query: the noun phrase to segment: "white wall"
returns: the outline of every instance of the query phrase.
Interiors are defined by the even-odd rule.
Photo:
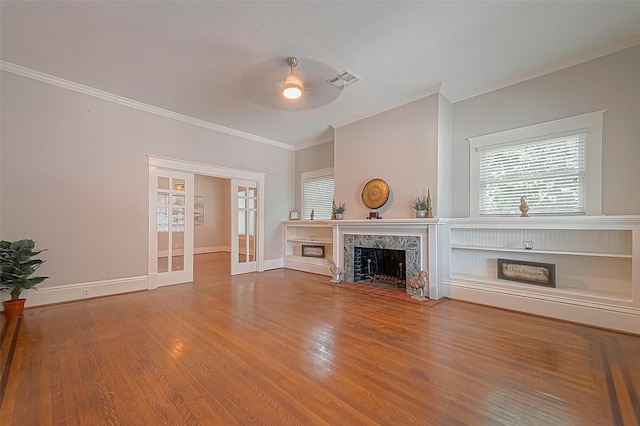
[[[229,179],[219,178],[208,176],[195,175],[194,184],[194,195],[204,197],[204,225],[194,225],[194,253],[199,253],[215,251],[229,251],[231,244],[231,184]]]
[[[640,214],[640,201],[637,186],[640,181],[640,96],[640,45],[607,56],[453,104],[453,178],[454,184],[453,217],[469,217],[469,148],[467,138],[605,109],[603,132],[603,209],[604,215],[629,214]]]
[[[404,218],[415,217],[415,212],[410,205],[410,201],[421,193],[426,194],[429,187],[434,202],[433,209],[434,216],[438,215],[438,114],[439,94],[435,94],[410,103],[359,121],[335,129],[335,201],[347,203],[346,219],[362,219],[368,216],[368,209],[363,203],[361,197],[363,187],[370,180],[376,178],[384,179],[390,185],[391,193],[388,203],[379,210],[384,218]]]
[[[148,155],[265,173],[265,260],[282,258],[282,237],[278,230],[280,221],[287,218],[293,199],[294,152],[174,120],[6,72],[1,73],[1,191],[0,232],[3,239],[34,238],[40,247],[50,249],[43,256],[47,261],[40,272],[51,277],[40,288],[78,283],[146,276],[148,247]]]

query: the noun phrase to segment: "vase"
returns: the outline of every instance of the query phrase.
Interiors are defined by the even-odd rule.
[[[7,317],[19,317],[23,316],[24,309],[25,299],[20,299],[16,301],[3,301],[4,311],[4,315]]]
[[[426,216],[426,210],[419,210],[417,211],[416,212],[416,217],[419,218],[425,218]]]
[[[336,220],[343,220],[343,214],[340,214],[336,213]]]

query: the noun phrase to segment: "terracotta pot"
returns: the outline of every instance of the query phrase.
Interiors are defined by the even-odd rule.
[[[23,316],[24,309],[25,299],[20,299],[16,301],[3,301],[4,311],[4,315],[7,317],[19,317]]]

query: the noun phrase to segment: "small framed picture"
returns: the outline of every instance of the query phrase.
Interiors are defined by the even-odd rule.
[[[325,256],[325,247],[321,245],[302,245],[302,256],[305,257],[309,257],[324,258]]]
[[[556,286],[556,277],[555,264],[515,260],[503,259],[497,258],[497,275],[498,279],[506,280],[555,288]]]
[[[290,214],[289,220],[298,220],[300,219],[300,215],[298,211],[291,211]]]
[[[204,225],[204,197],[200,196],[194,196],[194,225]]]

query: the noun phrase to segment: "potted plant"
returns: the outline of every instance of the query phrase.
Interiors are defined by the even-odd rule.
[[[5,316],[21,316],[23,313],[25,300],[19,298],[23,290],[33,288],[49,277],[30,277],[41,266],[44,261],[33,257],[46,250],[34,251],[35,245],[35,241],[28,239],[13,241],[0,240],[0,290],[10,293],[11,299],[3,302]]]
[[[336,220],[342,220],[343,218],[344,213],[346,210],[346,204],[344,203],[339,203],[335,208],[334,206],[334,211]]]
[[[416,210],[416,217],[419,218],[424,218],[426,217],[427,205],[427,197],[423,194],[414,198],[412,202],[411,203],[412,207]]]

